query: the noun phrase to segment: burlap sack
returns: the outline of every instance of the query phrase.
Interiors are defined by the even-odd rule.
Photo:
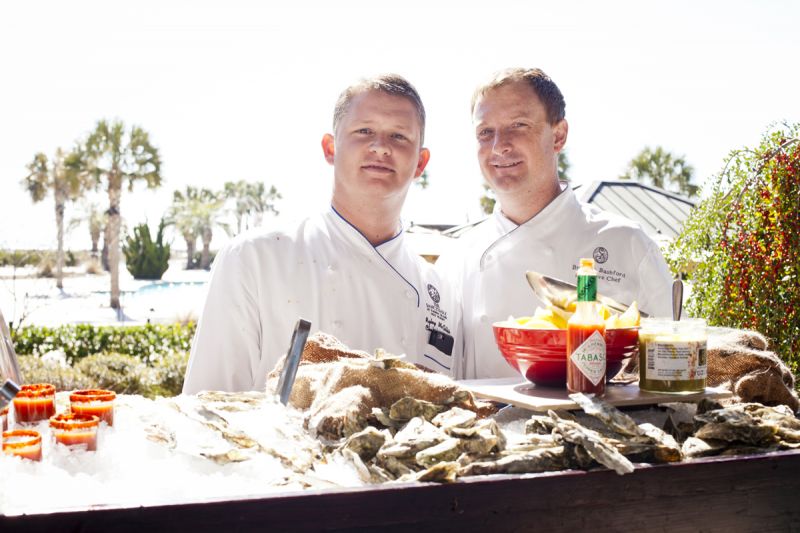
[[[303,352],[289,399],[290,405],[307,411],[306,426],[324,438],[335,439],[348,436],[364,428],[373,408],[387,408],[405,396],[441,405],[454,405],[475,411],[483,417],[497,410],[490,404],[476,401],[470,392],[446,376],[425,371],[401,360],[392,360],[383,365],[367,352],[350,349],[333,336],[320,332],[309,337]],[[285,356],[268,375],[266,389],[268,394],[277,394],[277,385],[284,362]]]
[[[755,331],[710,327],[708,331],[708,386],[726,386],[744,402],[757,402],[767,405],[786,405],[796,412],[800,409],[800,403],[794,389],[795,380],[790,370],[775,353],[768,351],[768,341],[764,336]]]

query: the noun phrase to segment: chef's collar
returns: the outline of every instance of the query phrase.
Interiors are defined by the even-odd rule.
[[[393,249],[396,243],[400,242],[405,231],[405,226],[402,219],[398,220],[397,233],[390,238],[376,245],[372,245],[368,238],[362,232],[331,205],[330,207],[333,218],[342,226],[344,231],[352,236],[356,242],[361,242],[371,249],[379,250]]]
[[[517,224],[506,216],[502,211],[502,207],[499,202],[495,204],[492,215],[499,227],[506,233],[510,232],[520,226],[529,224],[537,220],[541,220],[557,210],[568,201],[568,198],[572,196],[570,187],[568,182],[559,180],[559,185],[561,189],[558,195],[554,198],[541,210],[532,217],[521,224]]]
[[[397,222],[399,226],[398,233],[386,241],[375,246],[371,244],[364,234],[343,216],[331,205],[331,209],[326,215],[332,219],[334,227],[338,229],[347,240],[365,254],[380,257],[391,270],[413,291],[416,296],[417,308],[420,304],[420,297],[418,288],[405,276],[397,268],[408,264],[407,260],[410,255],[404,244],[404,236],[405,232],[402,225],[402,220]]]

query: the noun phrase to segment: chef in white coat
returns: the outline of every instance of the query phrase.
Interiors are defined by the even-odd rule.
[[[458,288],[462,298],[463,326],[463,358],[455,376],[461,378],[493,378],[519,375],[504,360],[495,343],[492,324],[512,316],[531,316],[537,306],[545,306],[526,284],[525,272],[529,270],[574,283],[580,257],[593,257],[598,271],[598,292],[627,304],[636,301],[642,310],[652,315],[669,316],[671,275],[657,245],[636,223],[578,201],[570,187],[558,179],[557,158],[566,143],[568,131],[564,98],[555,83],[540,69],[510,69],[499,73],[474,93],[472,110],[479,163],[484,177],[495,193],[497,200],[493,215],[457,240],[453,248],[438,260],[437,269]]]
[[[294,324],[299,316],[311,321],[313,329],[333,334],[350,347],[371,352],[378,348],[407,356],[407,360],[448,374],[455,370],[459,352],[454,351],[455,324],[460,324],[456,296],[441,283],[432,267],[408,248],[399,216],[411,182],[421,175],[431,155],[424,145],[425,110],[415,87],[398,75],[386,75],[361,81],[343,91],[334,110],[333,133],[322,136],[323,157],[333,166],[334,182],[330,209],[286,230],[242,235],[217,254],[204,307],[193,343],[183,391],[190,394],[205,390],[243,391],[263,389],[267,374],[288,349]]]

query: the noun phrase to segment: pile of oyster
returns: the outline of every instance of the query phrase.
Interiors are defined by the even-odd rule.
[[[545,415],[533,415],[525,422],[523,435],[504,432],[493,418],[481,419],[472,411],[456,407],[449,408],[406,397],[387,408],[373,408],[369,426],[345,439],[329,452],[341,454],[354,463],[363,480],[374,483],[392,481],[451,481],[460,476],[530,473],[568,469],[587,469],[606,467],[622,474],[633,472],[635,463],[666,463],[712,455],[752,454],[800,447],[800,421],[786,408],[751,403],[723,406],[710,401],[696,404],[666,404],[664,430],[649,422],[637,423],[633,417],[591,395],[575,394],[570,397],[582,407],[584,413],[550,412]]]

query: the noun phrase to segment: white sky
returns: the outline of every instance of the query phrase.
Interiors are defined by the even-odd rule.
[[[429,189],[412,189],[404,214],[406,221],[460,223],[479,217],[480,180],[468,107],[473,88],[491,72],[508,66],[538,66],[553,77],[566,97],[570,134],[567,145],[573,181],[616,178],[644,145],[660,145],[688,159],[700,183],[719,170],[729,150],[756,143],[769,122],[800,121],[800,69],[795,68],[800,46],[800,1],[551,2],[499,0],[444,2],[409,0],[402,2],[359,1],[274,3],[235,1],[51,1],[3,2],[0,6],[0,247],[55,247],[52,199],[34,207],[19,183],[36,151],[51,156],[57,147],[68,148],[101,118],[117,118],[143,126],[162,153],[164,186],[153,193],[142,186],[123,196],[122,213],[131,225],[147,219],[154,225],[171,201],[172,191],[188,184],[218,188],[227,180],[259,180],[276,185],[284,197],[278,206],[282,214],[296,219],[328,204],[332,170],[323,160],[319,140],[330,128],[333,103],[341,90],[359,76],[392,71],[405,75],[420,91],[428,113],[426,143],[432,152]],[[70,247],[89,248],[88,231],[82,227],[70,234]],[[78,208],[68,205],[67,218],[78,216]]]

